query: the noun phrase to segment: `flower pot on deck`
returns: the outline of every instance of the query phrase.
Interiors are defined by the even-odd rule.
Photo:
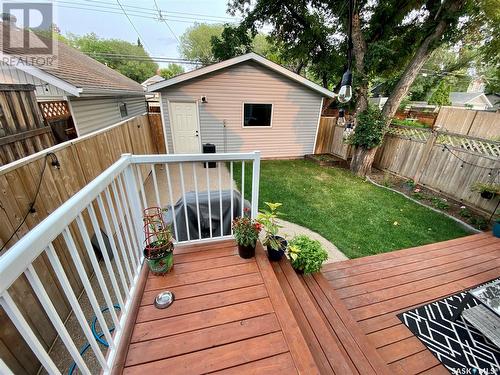
[[[275,236],[276,240],[277,238],[281,244],[281,245],[280,249],[274,249],[268,245],[267,247],[268,259],[271,261],[277,261],[281,260],[285,253],[287,246],[287,241],[283,238],[279,236]]]
[[[495,195],[495,193],[488,191],[482,191],[481,193],[481,197],[484,199],[491,200]]]
[[[173,243],[170,242],[166,244],[157,246],[153,243],[151,248],[145,248],[143,251],[145,259],[146,258],[150,271],[155,275],[163,275],[167,273],[172,269],[173,265]]]
[[[500,238],[500,220],[496,220],[494,223],[493,228],[493,235],[498,238]]]
[[[238,244],[238,252],[240,257],[246,259],[247,259],[251,258],[255,256],[255,245],[251,246],[245,246]]]

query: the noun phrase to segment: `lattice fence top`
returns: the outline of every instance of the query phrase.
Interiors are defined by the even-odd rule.
[[[431,133],[430,129],[417,128],[413,127],[401,126],[395,125],[391,125],[388,129],[387,134],[398,137],[406,139],[418,141],[423,142],[427,141]]]
[[[496,157],[496,158],[500,157],[500,142],[490,140],[474,138],[469,137],[455,134],[439,133],[436,140],[436,144],[441,144],[451,148],[456,149],[460,151],[465,151],[485,156]]]
[[[69,118],[71,115],[68,105],[66,101],[50,101],[48,102],[40,102],[39,105],[42,111],[43,117],[48,120],[59,120]]]
[[[470,137],[465,135],[443,132],[437,132],[437,135],[435,144],[440,145],[445,145],[449,148],[472,153],[483,156],[499,158],[500,156],[500,142],[484,139]],[[426,142],[433,132],[429,129],[415,128],[403,126],[399,126],[391,125],[388,130],[388,135],[419,142]]]

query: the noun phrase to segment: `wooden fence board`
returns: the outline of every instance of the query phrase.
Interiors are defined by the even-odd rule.
[[[34,196],[44,163],[47,163],[40,190],[35,206],[36,212],[28,215],[27,220],[7,246],[6,252],[23,235],[35,226],[115,161],[124,153],[155,153],[155,140],[150,138],[156,133],[151,131],[147,115],[143,115],[76,140],[68,141],[37,154],[0,168],[0,218],[3,224],[0,228],[0,245],[4,244],[22,220]],[[37,372],[39,363],[1,308],[0,310],[0,355],[11,368],[23,373],[33,374]],[[57,335],[26,279],[22,276],[9,289],[14,299],[44,346],[49,349]],[[40,256],[35,263],[35,268],[57,310],[63,319],[67,316],[70,310],[56,277],[45,256]],[[60,236],[52,242],[76,295],[80,294],[83,288],[72,259],[64,242]],[[92,268],[83,245],[83,240],[72,230],[74,223],[69,226],[86,270],[90,275]],[[53,152],[59,161],[61,169],[55,169],[45,157],[47,152]],[[93,232],[88,215],[84,214],[83,219],[89,230],[89,234]],[[98,213],[98,220],[103,221]]]

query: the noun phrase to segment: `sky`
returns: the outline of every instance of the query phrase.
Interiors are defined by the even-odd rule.
[[[152,0],[53,0],[54,14],[54,20],[63,34],[71,33],[79,35],[95,32],[99,37],[121,39],[135,43],[140,33],[142,43],[151,56],[174,57],[180,57],[178,49],[178,42],[174,34],[178,37],[195,22],[218,23],[230,22],[237,19],[226,13],[228,0],[156,0]],[[168,26],[160,20],[156,5],[160,10]],[[129,15],[130,21],[124,13],[123,9]],[[169,25],[173,32],[169,30]]]

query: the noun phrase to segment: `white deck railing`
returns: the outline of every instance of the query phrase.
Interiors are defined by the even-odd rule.
[[[19,308],[8,289],[24,274],[63,344],[80,372],[84,374],[94,373],[97,369],[90,369],[74,341],[74,333],[68,331],[64,323],[66,316],[60,316],[46,289],[53,286],[43,284],[34,262],[43,252],[48,258],[52,273],[56,276],[73,314],[79,324],[102,371],[107,374],[111,371],[129,312],[143,262],[142,210],[150,205],[173,207],[175,191],[185,199],[186,195],[185,172],[191,167],[197,206],[198,230],[200,226],[200,208],[198,204],[199,193],[206,189],[209,197],[218,198],[220,205],[219,219],[223,221],[222,198],[222,173],[229,173],[231,197],[231,218],[233,218],[233,164],[241,161],[242,188],[245,184],[245,168],[252,167],[251,213],[253,217],[257,214],[260,165],[260,153],[248,153],[177,155],[124,155],[114,164],[67,201],[21,239],[0,258],[0,304],[43,367],[50,374],[59,374],[68,370],[58,367],[35,333],[33,328]],[[68,277],[68,271],[59,258],[63,252],[70,255],[69,259],[76,271],[109,347],[104,353],[93,335],[90,325],[78,298],[78,292],[73,289]],[[222,231],[213,233],[210,219],[210,237],[202,238],[200,229],[195,239],[188,234],[187,242],[201,241],[231,237]],[[206,185],[201,187],[200,162],[216,162],[216,170],[203,169]],[[97,239],[104,264],[98,261],[91,242],[92,233]],[[11,373],[7,366],[8,359],[0,358],[0,373]],[[108,234],[112,259],[108,254],[101,230]],[[92,277],[96,278],[101,298],[100,302],[91,281]],[[210,175],[218,180],[218,189],[210,188]],[[106,321],[102,308],[108,308],[109,316]],[[174,177],[170,170],[175,164],[178,172]],[[184,206],[185,223],[188,223],[188,213]],[[174,232],[179,231],[174,218]],[[110,321],[115,329],[110,332]],[[118,303],[120,310],[113,308]]]

